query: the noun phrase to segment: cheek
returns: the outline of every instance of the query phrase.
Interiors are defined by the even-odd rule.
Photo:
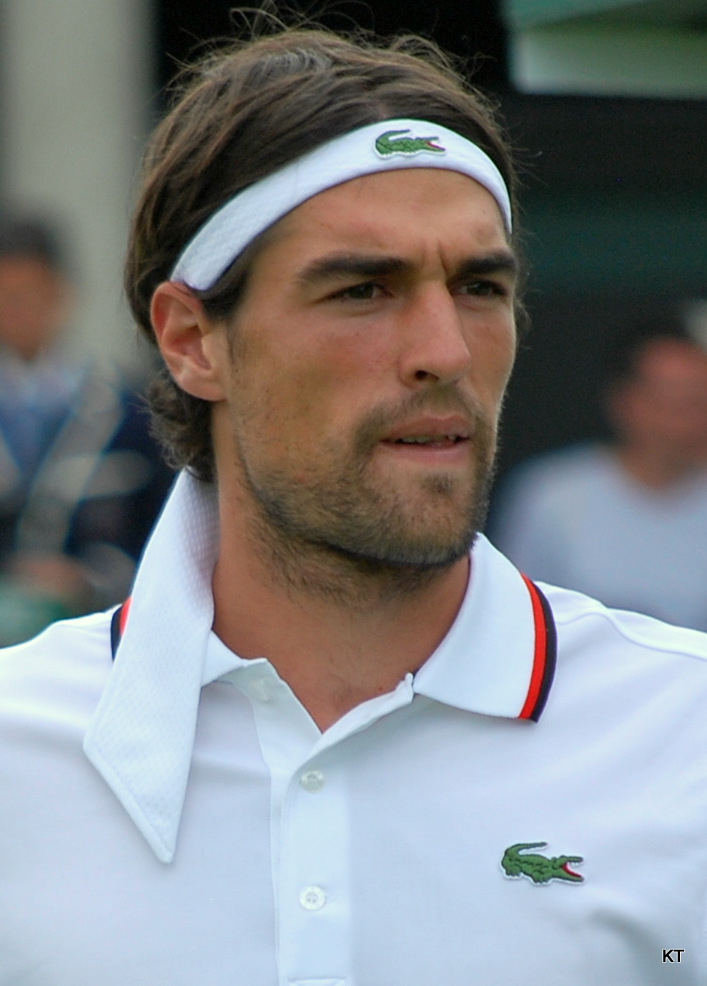
[[[280,353],[276,373],[294,403],[303,413],[332,415],[351,406],[373,378],[380,373],[386,357],[380,336],[363,330],[342,332],[332,328],[304,335],[297,347],[289,347]]]
[[[473,363],[472,372],[478,395],[489,407],[499,409],[514,365],[516,352],[516,337],[512,323],[509,328],[499,332],[498,328],[472,343],[471,347]]]
[[[278,457],[282,461],[289,459],[293,462],[322,446],[322,441],[335,439],[345,431],[345,412],[350,403],[354,383],[350,367],[344,358],[335,358],[328,347],[312,343],[311,347],[295,348],[284,344],[278,347],[252,346],[245,360],[236,360],[232,389],[232,403],[244,437],[253,454]]]

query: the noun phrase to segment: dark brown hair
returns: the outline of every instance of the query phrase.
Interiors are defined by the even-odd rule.
[[[154,342],[149,313],[152,294],[159,283],[166,279],[183,248],[209,216],[241,190],[330,139],[364,125],[395,117],[420,118],[449,127],[480,145],[497,165],[514,200],[516,182],[507,145],[487,99],[467,83],[435,44],[416,37],[402,37],[387,43],[366,38],[349,39],[324,30],[286,29],[266,37],[236,44],[202,59],[185,73],[176,87],[176,103],[154,133],[145,156],[141,189],[132,223],[125,272],[126,291],[134,316],[142,331]],[[155,426],[174,466],[190,468],[200,479],[213,480],[213,457],[210,434],[210,405],[181,391],[165,372],[151,389],[151,402]],[[257,250],[256,240],[206,292],[195,291],[209,316],[223,319],[233,311],[245,286],[249,264]]]

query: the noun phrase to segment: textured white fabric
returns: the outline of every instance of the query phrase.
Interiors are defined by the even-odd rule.
[[[360,705],[322,734],[267,659],[241,660],[211,633],[210,573],[217,548],[213,494],[183,475],[145,553],[123,642],[111,666],[108,613],[55,625],[36,640],[0,655],[0,986],[195,986],[438,986],[471,985],[620,986],[702,986],[707,980],[707,797],[703,752],[707,746],[707,637],[630,614],[617,614],[578,594],[544,586],[557,621],[560,667],[540,723],[516,720],[532,661],[532,620],[514,568],[483,539],[474,549],[468,594],[449,636],[414,679],[408,675],[393,692]],[[584,882],[535,884],[527,876],[508,877],[500,862],[511,845],[542,842],[544,858],[572,854]]]
[[[223,205],[199,230],[182,252],[171,274],[171,279],[200,290],[210,287],[254,238],[297,206],[320,192],[355,178],[382,171],[422,167],[457,171],[474,179],[486,188],[496,199],[506,227],[510,232],[512,221],[509,194],[502,176],[487,154],[471,141],[440,125],[418,120],[396,119],[370,125],[335,138],[244,190]],[[432,148],[421,147],[408,153],[400,150],[380,154],[376,142],[384,135],[391,135],[385,147],[395,146],[396,141],[422,138],[430,140]]]
[[[163,860],[171,858],[190,765],[205,649],[214,616],[210,581],[217,551],[216,506],[214,490],[184,474],[179,478],[153,535],[136,578],[131,603],[131,614],[114,668],[85,742],[85,752],[107,779]]]

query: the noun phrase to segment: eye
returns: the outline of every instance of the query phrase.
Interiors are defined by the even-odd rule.
[[[477,297],[492,297],[496,296],[503,297],[508,293],[504,285],[496,281],[484,279],[477,279],[461,285],[458,289],[462,294]]]
[[[381,285],[371,281],[367,282],[362,282],[339,290],[334,293],[333,298],[342,300],[365,301],[373,300],[379,297],[383,294],[384,290]]]

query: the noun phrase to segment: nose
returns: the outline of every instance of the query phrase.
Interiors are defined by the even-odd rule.
[[[454,299],[444,285],[428,287],[411,298],[401,316],[404,323],[401,330],[402,341],[400,349],[400,377],[407,386],[415,388],[433,383],[447,384],[456,382],[467,374],[471,367],[471,355],[463,321]]]

